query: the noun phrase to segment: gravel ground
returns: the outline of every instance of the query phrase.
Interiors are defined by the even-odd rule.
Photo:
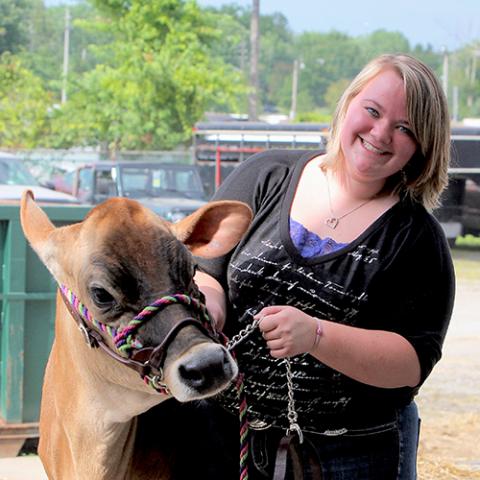
[[[443,357],[425,383],[417,399],[422,419],[422,426],[420,443],[419,480],[480,479],[480,283],[480,251],[453,250],[457,280],[457,289],[455,305],[452,319],[443,350]]]

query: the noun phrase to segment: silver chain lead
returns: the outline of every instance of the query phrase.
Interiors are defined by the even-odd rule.
[[[287,435],[294,432],[298,435],[300,444],[303,443],[303,433],[298,423],[298,415],[295,409],[294,390],[293,379],[291,367],[291,362],[289,358],[285,358],[283,362],[286,368],[286,374],[288,402],[287,407],[287,416],[289,423],[289,427],[287,430]],[[230,351],[247,338],[259,325],[260,319],[257,319],[243,329],[237,334],[227,343],[226,348]]]
[[[258,319],[259,320],[254,320],[253,322],[243,329],[237,334],[233,336],[231,340],[227,343],[226,348],[230,351],[238,345],[244,340],[256,329],[258,325],[260,320]]]
[[[287,417],[289,421],[289,427],[287,431],[287,435],[294,432],[298,435],[300,444],[304,443],[303,442],[303,434],[301,429],[298,423],[298,415],[295,409],[294,391],[293,378],[291,366],[291,362],[289,358],[285,358],[283,363],[285,364],[286,370],[287,387],[288,397],[287,413]]]

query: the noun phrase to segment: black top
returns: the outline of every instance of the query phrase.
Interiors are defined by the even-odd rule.
[[[322,256],[303,258],[292,243],[289,232],[289,212],[304,165],[319,152],[272,150],[255,155],[243,163],[223,182],[214,199],[233,199],[246,202],[254,211],[254,221],[242,240],[230,254],[213,260],[197,259],[201,269],[218,279],[224,287],[230,303],[225,332],[230,337],[252,322],[252,316],[267,305],[290,305],[316,317],[367,329],[377,329],[396,332],[406,338],[414,347],[420,360],[422,384],[440,358],[442,345],[452,311],[454,295],[454,273],[449,249],[441,227],[435,218],[420,205],[407,200],[400,201],[382,215],[355,240],[339,250]],[[409,403],[419,388],[376,388],[353,380],[324,365],[307,353],[291,359],[295,386],[294,398],[301,428],[312,431],[367,428],[393,418],[395,409]],[[251,418],[286,427],[287,393],[285,382],[285,367],[280,360],[271,357],[258,329],[234,350],[241,372],[245,374],[245,389]],[[233,387],[219,398],[221,403],[229,409],[235,409],[236,395]]]

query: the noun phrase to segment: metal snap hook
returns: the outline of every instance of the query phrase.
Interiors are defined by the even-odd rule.
[[[288,430],[287,431],[287,435],[289,435],[295,432],[298,435],[300,444],[303,444],[304,436],[303,438],[303,433],[298,423],[291,423]]]

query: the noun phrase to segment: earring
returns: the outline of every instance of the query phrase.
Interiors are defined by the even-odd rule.
[[[407,173],[406,173],[404,169],[401,169],[400,172],[401,176],[401,180],[404,185],[407,185],[408,179]]]

